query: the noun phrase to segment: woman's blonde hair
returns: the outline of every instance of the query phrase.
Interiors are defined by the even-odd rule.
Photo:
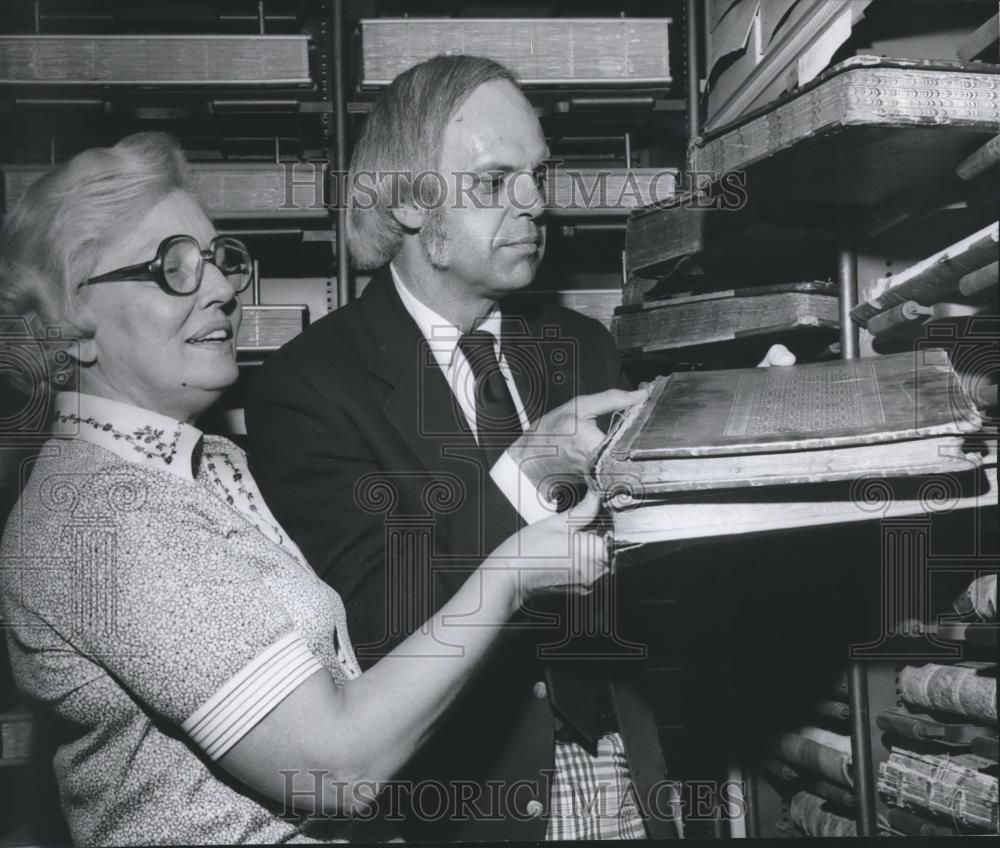
[[[156,131],[130,135],[111,148],[93,148],[82,152],[35,181],[8,212],[0,229],[0,317],[7,316],[6,327],[19,324],[30,338],[49,341],[44,346],[48,379],[60,388],[71,388],[75,381],[63,352],[57,363],[52,356],[61,350],[52,340],[80,338],[80,332],[69,320],[70,295],[79,283],[91,275],[103,251],[140,223],[150,209],[165,196],[187,186],[188,168],[182,149],[172,137]],[[5,369],[8,380],[20,388],[35,391],[38,380],[19,373],[17,367]],[[0,326],[0,350],[5,344]],[[24,338],[7,343],[25,344]]]

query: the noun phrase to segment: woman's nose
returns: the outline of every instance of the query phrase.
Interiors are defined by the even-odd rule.
[[[233,282],[213,263],[206,261],[203,266],[200,292],[202,301],[206,304],[217,303],[226,303],[235,299],[237,293]]]

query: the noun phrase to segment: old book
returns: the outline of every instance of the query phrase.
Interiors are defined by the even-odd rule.
[[[259,274],[255,274],[250,296],[251,303],[243,307],[241,323],[237,337],[237,351],[242,354],[257,354],[275,351],[300,333],[309,324],[309,310],[305,304],[261,304],[261,282]]]
[[[766,280],[783,281],[821,276],[831,257],[832,228],[826,225],[821,209],[791,209],[788,204],[759,203],[733,191],[730,195],[723,193],[710,197],[687,194],[676,198],[675,202],[636,209],[627,220],[625,249],[628,273],[641,276],[664,276],[670,274],[688,257],[695,257],[700,268],[707,272],[724,273],[734,277],[744,276],[748,266],[754,265],[757,283]],[[682,288],[685,284],[681,278],[675,285]]]
[[[328,211],[325,205],[326,189],[326,168],[323,164],[291,162],[278,164],[271,162],[221,162],[217,163],[190,163],[191,188],[212,218],[223,220],[328,218]],[[24,193],[31,184],[48,170],[45,166],[6,165],[2,167],[4,184],[3,208],[10,208]]]
[[[936,474],[904,478],[888,478],[874,473],[841,483],[792,486],[690,493],[667,498],[630,501],[628,495],[621,499],[612,489],[610,502],[614,544],[619,549],[637,545],[707,541],[822,526],[863,523],[903,517],[948,514],[961,510],[996,507],[998,491],[995,453],[986,463],[975,454],[966,454],[966,470],[956,473]]]
[[[992,764],[987,760],[971,755],[959,755],[920,753],[894,747],[887,761],[879,763],[877,784],[878,794],[890,803],[918,813],[929,813],[947,823],[952,823],[962,828],[973,828],[985,832],[997,833],[998,827],[998,778],[983,771]]]
[[[997,589],[998,575],[994,573],[980,576],[974,579],[964,591],[957,596],[953,603],[954,610],[963,617],[973,617],[981,620],[993,622],[997,620]]]
[[[824,798],[806,791],[801,791],[792,796],[789,807],[789,817],[806,836],[814,838],[837,837],[857,837],[857,825],[854,818],[837,812],[831,808]]]
[[[285,86],[295,87],[311,85],[308,56],[308,35],[5,35],[0,37],[0,84],[24,85],[121,86],[151,85],[174,86]]]
[[[410,18],[362,19],[362,85],[369,87],[387,85],[399,74],[418,63],[440,54],[469,54],[489,57],[508,66],[525,85],[667,85],[671,80],[668,46],[670,18]]]
[[[971,432],[979,428],[981,419],[964,392],[944,350],[929,349],[918,354],[908,353],[768,369],[755,368],[673,374],[658,379],[645,403],[631,408],[620,426],[607,441],[601,460],[638,462],[675,458],[776,452],[852,446]]]
[[[655,168],[551,168],[548,173],[548,193],[546,201],[547,214],[557,216],[625,216],[634,209],[656,203],[668,202],[676,195],[677,169]]]
[[[842,751],[800,733],[786,733],[781,735],[774,744],[771,753],[790,763],[797,770],[802,770],[822,776],[826,779],[847,787],[853,787],[850,751]]]
[[[828,282],[803,283],[711,292],[646,301],[640,304],[623,306],[616,310],[612,328],[618,348],[625,353],[672,350],[807,328],[826,328],[835,334],[840,325],[838,301]]]
[[[939,512],[933,493],[946,487],[948,510],[986,506],[996,500],[996,447],[965,444],[964,435],[979,429],[981,419],[962,388],[943,350],[930,350],[916,356],[912,353],[780,368],[681,373],[657,379],[646,402],[630,409],[604,442],[593,467],[594,484],[606,494],[618,547],[654,542],[691,540]]]
[[[617,462],[608,456],[602,466],[599,480],[607,491],[623,484],[637,488],[643,498],[673,492],[781,485],[851,479],[875,469],[882,475],[892,477],[916,476],[951,471],[961,473],[968,468],[961,435],[829,449],[699,457],[696,461],[689,458],[651,460],[642,463],[638,479],[635,462]]]
[[[875,56],[857,56],[837,64],[800,89],[723,126],[715,127],[693,143],[690,153],[692,171],[720,175],[746,170],[751,195],[877,205],[912,188],[913,174],[938,173],[950,163],[956,165],[995,134],[1000,118],[1000,78],[990,66],[914,60],[888,60]]]
[[[922,666],[906,666],[899,672],[898,683],[902,699],[908,704],[926,711],[941,711],[964,717],[976,722],[997,726],[997,681],[995,676],[977,674],[975,668],[929,663]]]
[[[896,274],[883,277],[876,281],[872,298],[851,310],[851,318],[862,326],[868,326],[869,321],[881,313],[910,301],[926,306],[959,294],[962,278],[991,263],[995,266],[1000,238],[1000,224],[994,223]]]
[[[741,0],[721,21],[711,38],[710,75],[706,127],[710,129],[738,118],[752,108],[768,102],[787,90],[807,83],[826,68],[838,47],[849,39],[852,29],[870,0],[771,0],[761,3],[756,0]],[[729,53],[731,64],[723,68],[720,60]]]

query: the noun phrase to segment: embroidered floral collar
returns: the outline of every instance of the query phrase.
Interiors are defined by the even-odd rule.
[[[55,397],[54,432],[61,437],[82,439],[108,450],[128,461],[166,471],[186,480],[193,480],[192,467],[192,454],[202,438],[202,432],[197,428],[152,411],[121,402],[82,393],[64,392]]]

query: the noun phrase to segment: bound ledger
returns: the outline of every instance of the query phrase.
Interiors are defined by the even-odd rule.
[[[595,484],[606,494],[619,543],[695,538],[933,511],[934,492],[944,487],[960,507],[977,505],[995,482],[995,473],[982,475],[983,465],[995,465],[995,450],[970,447],[969,435],[979,430],[982,422],[942,349],[779,368],[680,373],[656,379],[646,402],[630,409],[602,446],[594,467]]]

